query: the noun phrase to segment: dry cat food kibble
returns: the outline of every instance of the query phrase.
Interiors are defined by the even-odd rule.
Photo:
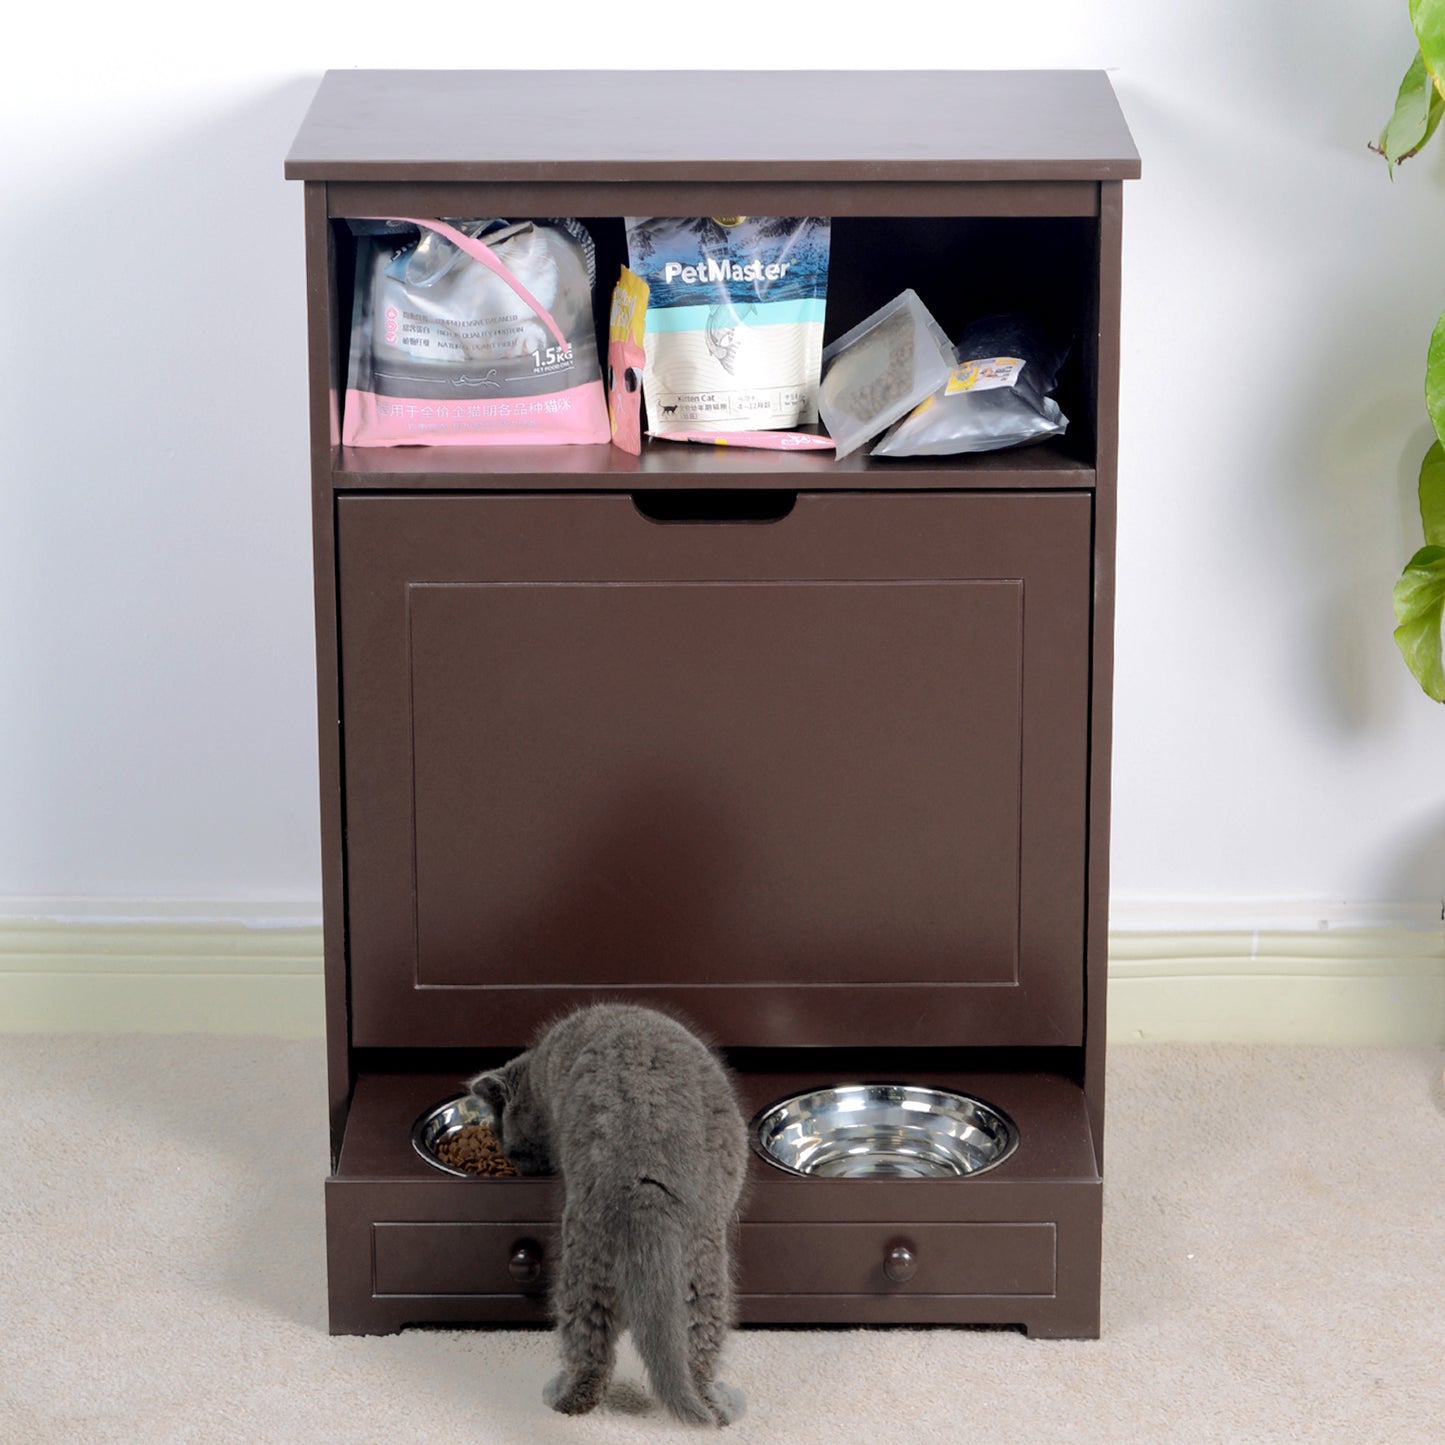
[[[518,1171],[501,1151],[490,1125],[485,1123],[464,1125],[440,1140],[434,1148],[437,1159],[454,1168],[460,1168],[471,1174],[488,1177],[515,1177]]]

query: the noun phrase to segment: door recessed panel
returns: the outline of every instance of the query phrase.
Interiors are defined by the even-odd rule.
[[[915,981],[1012,983],[1017,976],[1023,587],[1019,580],[903,582],[801,582],[422,584],[409,589],[417,917],[416,974],[419,985],[737,983],[884,983],[905,955]]]

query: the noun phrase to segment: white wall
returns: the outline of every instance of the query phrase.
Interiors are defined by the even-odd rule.
[[[983,7],[932,0],[890,8],[888,29],[858,29],[853,8],[793,11],[777,35],[749,33],[743,51],[716,7],[639,12],[630,35],[614,6],[404,12],[392,4],[245,7],[242,20],[159,0],[120,7],[26,7],[0,93],[6,254],[0,555],[0,894],[306,903],[318,896],[300,186],[282,180],[282,160],[321,71],[327,67],[530,66],[1102,67],[1110,70],[1144,159],[1144,180],[1127,185],[1114,864],[1115,897],[1138,901],[1435,899],[1445,886],[1445,718],[1416,691],[1391,643],[1390,585],[1415,544],[1414,470],[1429,436],[1420,392],[1425,342],[1445,298],[1445,143],[1390,182],[1364,143],[1378,133],[1412,49],[1404,0],[1322,0],[1311,7],[1203,0],[1055,0]],[[542,50],[524,38],[533,13],[547,17]]]

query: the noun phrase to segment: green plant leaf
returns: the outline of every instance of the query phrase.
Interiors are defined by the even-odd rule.
[[[1393,113],[1375,147],[1387,160],[1392,178],[1397,164],[1415,154],[1431,137],[1445,112],[1445,98],[1428,73],[1423,56],[1418,51],[1400,84]]]
[[[1442,313],[1435,326],[1428,349],[1425,391],[1427,408],[1439,439],[1445,443],[1445,313]]]
[[[1445,546],[1445,448],[1438,439],[1426,453],[1420,468],[1418,495],[1424,538],[1427,545]]]
[[[1417,149],[1424,146],[1430,139],[1440,124],[1442,115],[1445,115],[1445,85],[1437,79],[1430,94],[1425,131]]]
[[[1438,702],[1445,702],[1445,666],[1442,662],[1441,622],[1445,606],[1445,546],[1431,545],[1420,549],[1409,562],[1394,588],[1394,609],[1397,621],[1394,637],[1407,665],[1427,695]]]
[[[1445,86],[1445,0],[1410,0],[1409,9],[1412,22],[1426,67],[1438,86]]]

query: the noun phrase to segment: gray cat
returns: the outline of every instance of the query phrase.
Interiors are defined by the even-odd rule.
[[[723,1425],[741,1416],[746,1403],[740,1391],[716,1379],[714,1370],[734,1314],[728,1237],[739,1206],[747,1155],[746,1130],[728,1074],[716,1056],[680,1022],[651,1008],[603,1003],[582,1009],[551,1026],[532,1048],[498,1070],[476,1076],[468,1086],[492,1108],[498,1142],[522,1174],[560,1173],[563,1183],[562,1250],[551,1297],[564,1367],[543,1391],[547,1404],[565,1414],[583,1414],[601,1402],[613,1370],[617,1334],[628,1326],[659,1398],[673,1415],[690,1423]]]

